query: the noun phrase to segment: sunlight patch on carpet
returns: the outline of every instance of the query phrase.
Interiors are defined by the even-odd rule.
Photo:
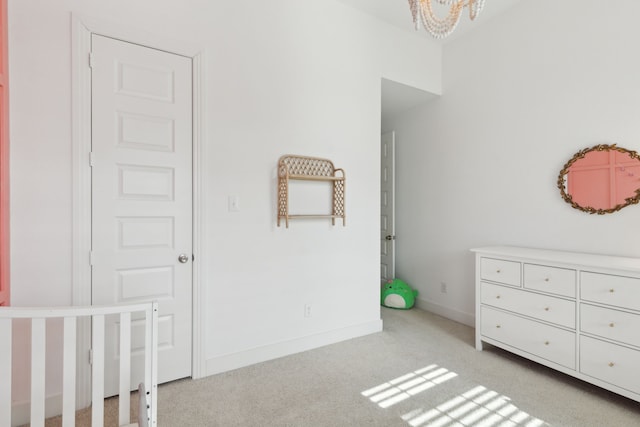
[[[369,399],[383,408],[387,408],[453,378],[458,375],[436,365],[431,365],[426,367],[402,376],[380,385],[364,391],[361,394]]]
[[[511,399],[494,391],[482,386],[476,386],[432,408],[418,408],[403,415],[402,419],[412,427],[436,427],[440,426],[455,427],[537,427],[549,426],[549,424],[521,410],[511,403]],[[382,408],[387,408],[411,398],[442,383],[457,377],[457,374],[434,364],[399,377],[364,391],[361,394]]]

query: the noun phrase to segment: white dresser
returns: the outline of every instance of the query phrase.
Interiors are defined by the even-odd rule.
[[[483,341],[640,402],[640,259],[503,246],[471,249],[476,255],[476,349],[482,350]]]

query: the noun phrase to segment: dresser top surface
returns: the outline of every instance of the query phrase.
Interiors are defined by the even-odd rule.
[[[640,258],[624,257],[596,254],[551,250],[530,248],[511,246],[490,246],[486,247],[480,247],[471,249],[472,252],[485,255],[534,260],[542,262],[569,264],[576,266],[585,266],[602,268],[607,269],[622,270],[640,273]]]

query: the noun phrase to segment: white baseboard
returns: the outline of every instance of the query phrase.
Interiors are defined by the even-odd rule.
[[[225,355],[207,360],[205,376],[216,374],[285,356],[309,350],[382,331],[383,325],[382,319],[378,320],[312,335],[296,339],[264,346],[241,352]],[[12,407],[12,427],[28,424],[30,420],[30,402],[15,403]],[[62,406],[62,394],[46,397],[46,418],[60,415]]]
[[[420,298],[416,298],[416,307],[423,310],[428,311],[463,324],[473,327],[475,327],[475,316],[471,314],[452,309]]]
[[[365,323],[291,340],[272,344],[240,352],[220,356],[206,360],[206,370],[205,375],[212,375],[240,368],[262,362],[313,349],[358,337],[382,331],[383,324],[381,319],[374,321]]]

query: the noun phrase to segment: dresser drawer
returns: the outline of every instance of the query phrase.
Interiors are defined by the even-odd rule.
[[[635,310],[640,310],[640,279],[630,277],[600,274],[601,273],[583,272],[581,274],[580,295],[581,299]]]
[[[519,262],[507,261],[499,259],[487,258],[483,257],[481,260],[481,279],[519,287],[521,284],[521,265]]]
[[[580,343],[580,371],[585,374],[598,379],[636,393],[640,393],[640,351],[634,350],[588,337],[581,336]]]
[[[576,305],[574,301],[570,301],[547,295],[538,294],[504,286],[487,283],[481,283],[481,289],[482,293],[481,300],[482,304],[489,305],[511,311],[531,317],[571,328],[575,328],[576,310]]]
[[[585,304],[581,304],[581,331],[624,343],[640,346],[640,315],[628,313],[606,308]]]
[[[524,264],[524,287],[527,288],[550,293],[574,298],[576,295],[576,271],[571,269],[561,268],[532,264]]]
[[[487,307],[481,307],[481,335],[493,339],[539,357],[575,370],[575,358],[576,354],[575,343],[575,334],[571,332],[523,318]]]

